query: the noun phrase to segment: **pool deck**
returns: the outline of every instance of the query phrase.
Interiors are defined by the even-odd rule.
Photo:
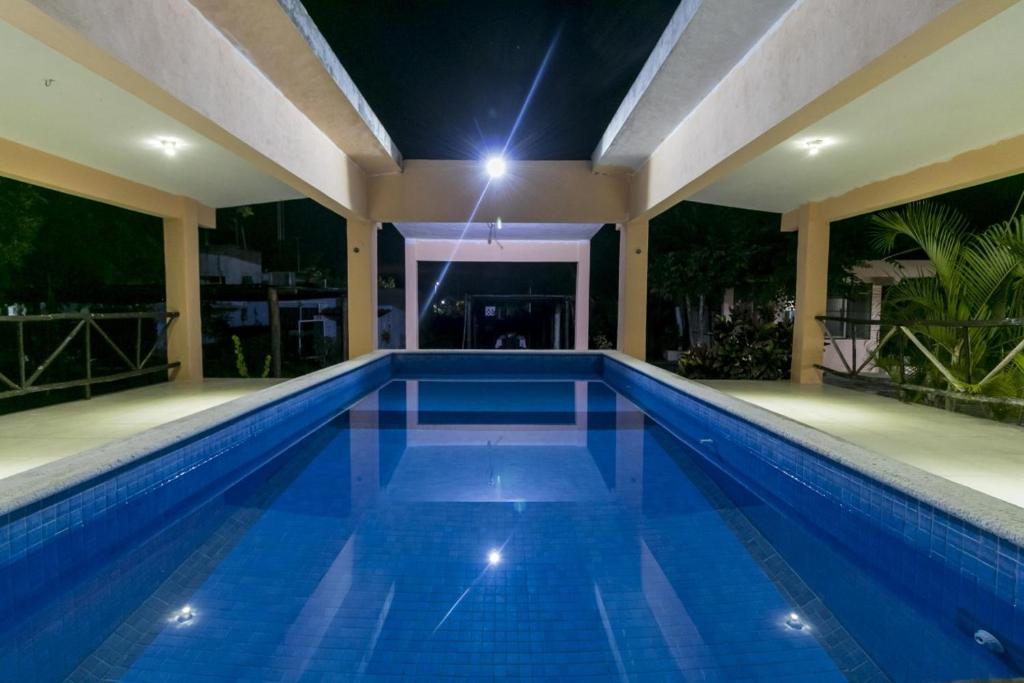
[[[0,479],[5,477],[133,435],[148,429],[209,408],[272,385],[282,380],[238,379],[207,379],[201,382],[169,382],[104,395],[88,400],[81,400],[0,416]]]
[[[719,380],[701,382],[725,393],[867,449],[940,476],[1024,508],[1024,428],[923,406],[903,403],[897,400],[827,385],[796,385],[789,382],[771,382]]]

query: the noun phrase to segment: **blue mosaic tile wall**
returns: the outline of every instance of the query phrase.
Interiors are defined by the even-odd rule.
[[[130,544],[159,530],[192,504],[200,503],[247,475],[277,453],[390,378],[392,357],[389,356],[282,400],[260,408],[210,432],[195,435],[172,448],[156,452],[125,467],[101,475],[72,489],[2,516],[0,526],[0,606],[13,609],[57,582],[60,577],[112,550]],[[39,555],[40,561],[18,562],[29,556]]]
[[[969,633],[984,626],[1016,650],[1024,640],[1024,552],[1020,547],[921,501],[656,380],[636,372],[612,359],[605,359],[603,380],[629,398],[709,461],[756,494],[767,499],[842,546],[907,591],[916,594],[921,604],[941,612]]]
[[[394,357],[394,379],[439,379],[473,377],[531,379],[599,379],[604,356],[600,354],[557,354],[511,352],[501,353],[461,353],[455,352],[398,353]]]

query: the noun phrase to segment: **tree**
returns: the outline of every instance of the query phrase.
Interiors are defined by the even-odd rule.
[[[780,232],[778,215],[692,202],[682,202],[663,214],[652,222],[650,280],[650,292],[675,306],[680,336],[686,331],[690,346],[707,343],[710,324],[710,307],[721,299],[726,289],[733,288],[738,298],[759,306],[776,303],[792,296],[795,274],[795,244],[792,234]]]
[[[26,259],[35,246],[43,220],[41,210],[45,200],[37,187],[7,180],[0,187],[0,296],[14,284],[14,277],[21,270]]]
[[[779,214],[690,202],[682,202],[652,221],[650,279],[650,292],[675,307],[690,346],[710,343],[711,306],[717,305],[726,289],[734,289],[736,301],[747,303],[753,310],[775,309],[792,303],[795,287],[797,234],[780,232]],[[864,231],[851,224],[837,223],[832,226],[830,239],[829,290],[843,297],[859,284],[850,275],[850,268],[876,254]]]
[[[111,286],[160,284],[163,279],[162,227],[160,219],[63,193],[36,187],[15,181],[0,179],[0,294],[7,300],[15,296],[19,301],[46,302],[51,308],[60,303],[88,303],[96,290]]]

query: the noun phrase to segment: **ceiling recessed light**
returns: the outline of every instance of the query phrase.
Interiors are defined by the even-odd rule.
[[[161,139],[160,143],[162,150],[166,156],[172,157],[177,154],[177,143],[175,140],[165,139]]]
[[[833,142],[830,138],[818,137],[813,138],[808,138],[799,142],[799,147],[807,151],[808,156],[817,156],[823,148],[832,144]]]

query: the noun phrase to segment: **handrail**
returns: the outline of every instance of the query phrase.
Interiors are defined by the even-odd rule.
[[[151,366],[147,364],[167,334],[167,330],[180,313],[171,311],[165,312],[143,311],[119,313],[92,313],[88,312],[0,316],[0,324],[12,324],[17,326],[18,377],[13,380],[0,371],[0,387],[8,387],[7,391],[0,391],[0,399],[53,390],[84,386],[86,399],[91,398],[93,385],[125,379],[177,368],[182,364],[177,361]],[[25,353],[25,324],[51,321],[79,321],[50,354],[28,374],[28,359]],[[39,384],[35,383],[39,378],[69,346],[81,332],[84,337],[85,378]],[[92,334],[94,330],[125,364],[128,370],[95,377],[92,372]],[[99,322],[111,320],[136,320],[136,330],[133,361],[101,326]],[[142,320],[163,321],[150,348],[143,355],[142,338]]]
[[[1024,327],[1024,319],[1014,318],[995,320],[912,320],[908,321],[902,320],[864,319],[822,315],[814,317],[819,321],[843,322],[854,325],[886,326],[943,327],[959,327],[976,328],[999,327]]]
[[[1010,318],[995,320],[897,320],[849,318],[840,316],[815,316],[835,350],[847,372],[843,372],[818,364],[814,367],[826,372],[855,379],[866,366],[877,358],[880,351],[893,337],[899,335],[900,348],[899,357],[904,359],[906,342],[910,341],[924,357],[944,378],[950,388],[942,389],[906,383],[906,365],[901,361],[899,367],[899,381],[893,384],[901,390],[927,393],[957,400],[1024,407],[1024,398],[988,396],[981,394],[981,390],[992,381],[1020,354],[1024,353],[1024,332],[1021,338],[980,381],[975,382],[972,374],[970,329],[1024,328],[1024,319]],[[963,350],[967,363],[967,378],[960,378],[929,349],[914,332],[912,328],[929,328],[944,327],[962,330],[962,338],[957,347]],[[856,329],[863,326],[884,327],[890,328],[869,352],[866,359],[859,366],[856,361]],[[848,362],[842,349],[836,342],[828,328],[827,322],[840,322],[852,326],[853,332],[851,348],[854,363]]]

